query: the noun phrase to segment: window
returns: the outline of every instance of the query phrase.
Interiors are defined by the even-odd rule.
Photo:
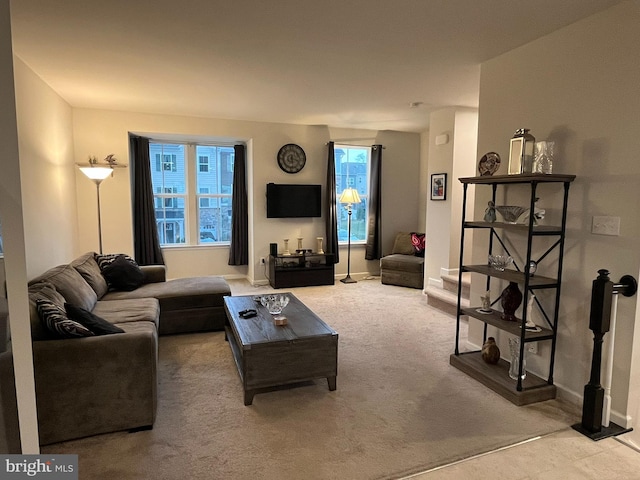
[[[152,179],[155,201],[155,212],[160,242],[163,246],[172,245],[229,244],[231,236],[231,215],[234,155],[234,147],[225,145],[200,145],[165,143],[149,143],[150,157],[155,164],[152,170]]]
[[[209,170],[209,157],[207,156],[199,156],[199,161],[198,159],[199,165],[199,171],[202,172],[208,172]]]
[[[168,171],[177,171],[177,156],[174,154],[163,154],[157,153],[155,156],[155,171],[161,171],[163,170]]]
[[[200,208],[208,208],[210,207],[209,198],[205,197],[202,196],[202,194],[208,194],[209,192],[209,188],[207,187],[200,187],[199,190],[199,195],[200,193],[199,200],[199,204]]]
[[[351,230],[351,243],[365,243],[367,236],[367,210],[369,191],[369,179],[370,149],[366,147],[356,147],[340,145],[335,145],[336,197],[338,217],[338,242],[348,242],[348,213],[345,205],[339,202],[340,195],[345,188],[356,188],[362,202],[352,206]]]

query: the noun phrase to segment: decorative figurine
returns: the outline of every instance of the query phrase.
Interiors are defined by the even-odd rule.
[[[489,313],[492,311],[491,308],[490,291],[488,290],[485,295],[480,297],[481,299],[481,304],[482,306],[480,310],[483,313]]]
[[[534,212],[533,225],[537,225],[544,219],[546,212],[544,209],[539,208],[536,204],[538,202],[539,198],[540,197],[536,197],[534,201]],[[528,223],[529,217],[529,213],[527,213],[524,218],[524,223]]]
[[[541,328],[539,327],[533,322],[532,317],[533,304],[536,297],[532,293],[527,303],[526,312],[526,317],[525,330],[531,332],[540,332]]]
[[[492,223],[496,221],[496,213],[495,204],[493,201],[489,201],[487,209],[485,210],[484,221],[490,223]]]

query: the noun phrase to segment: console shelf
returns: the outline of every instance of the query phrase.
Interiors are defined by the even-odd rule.
[[[269,279],[270,285],[274,288],[285,288],[326,285],[333,285],[335,279],[334,256],[330,254],[307,253],[284,255],[269,255]]]
[[[569,185],[575,179],[574,175],[519,174],[511,175],[468,177],[459,179],[463,186],[463,202],[459,273],[458,300],[456,326],[455,353],[450,356],[450,364],[461,370],[516,404],[522,405],[555,398],[556,388],[553,384],[553,375],[558,324],[559,305]],[[560,183],[564,188],[564,197],[562,209],[562,220],[560,225],[536,225],[534,216],[530,215],[527,224],[514,224],[502,222],[466,221],[467,185],[489,185],[492,189],[492,199],[495,204],[497,186],[519,188],[530,187],[529,210],[534,212],[537,186],[542,183]],[[462,272],[470,272],[486,276],[486,290],[491,288],[492,280],[518,283],[524,296],[521,304],[526,306],[533,291],[548,289],[554,298],[553,312],[546,312],[540,302],[536,304],[546,322],[538,332],[525,329],[527,310],[522,307],[522,316],[514,321],[503,320],[501,311],[494,309],[489,313],[481,312],[479,307],[462,308]],[[510,363],[501,359],[497,365],[490,365],[483,361],[480,351],[460,352],[460,319],[465,316],[484,322],[483,344],[487,339],[487,327],[491,326],[520,339],[518,380],[512,380],[508,375]],[[487,265],[467,265],[463,264],[466,229],[473,229],[480,233],[485,230],[489,236],[489,246],[487,254],[493,254],[495,245],[501,245],[505,254],[510,255],[509,249],[517,249],[509,242],[504,242],[502,236],[512,233],[526,238],[526,246],[521,253],[523,264],[521,268],[514,264],[515,270],[510,268],[500,271]],[[523,380],[523,363],[527,343],[540,341],[550,342],[549,374],[546,380],[527,371]],[[554,250],[558,251],[554,278],[533,274],[530,270],[535,237],[557,237],[550,240],[551,246],[542,257]]]

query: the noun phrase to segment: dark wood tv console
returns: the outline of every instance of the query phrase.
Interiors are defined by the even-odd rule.
[[[274,288],[285,288],[311,286],[326,285],[333,285],[335,276],[334,260],[332,254],[304,253],[305,254],[277,255],[269,255],[269,279],[270,285]]]

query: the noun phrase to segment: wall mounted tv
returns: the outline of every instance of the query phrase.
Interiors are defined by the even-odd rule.
[[[282,184],[268,183],[266,191],[267,203],[267,218],[288,218],[317,217],[321,217],[321,185],[303,184]]]

